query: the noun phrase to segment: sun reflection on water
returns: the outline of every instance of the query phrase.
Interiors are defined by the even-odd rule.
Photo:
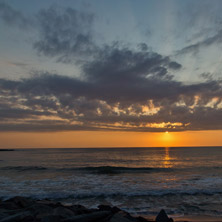
[[[171,168],[173,165],[171,160],[173,159],[170,157],[170,148],[169,147],[165,147],[165,153],[163,161],[164,160],[163,162],[164,168]]]

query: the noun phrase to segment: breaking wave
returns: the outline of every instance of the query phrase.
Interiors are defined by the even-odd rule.
[[[222,169],[222,167],[207,167],[187,168],[163,168],[159,167],[155,168],[151,167],[126,167],[108,166],[88,167],[81,167],[61,168],[50,168],[42,166],[4,166],[6,167],[1,167],[0,170],[17,171],[40,171],[44,170],[66,172],[66,171],[71,172],[71,171],[76,172],[86,173],[93,174],[111,174],[136,173],[144,173],[173,172],[181,171],[194,170],[205,170],[209,169],[220,170]]]
[[[7,166],[5,167],[1,167],[0,170],[5,170],[20,171],[36,171],[43,170],[47,170],[47,169],[46,167],[36,166]]]

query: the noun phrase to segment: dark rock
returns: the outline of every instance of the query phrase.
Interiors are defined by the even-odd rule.
[[[30,212],[26,211],[24,212],[23,212],[16,214],[6,217],[5,218],[0,220],[0,222],[22,222],[26,218],[32,215],[30,215]]]
[[[165,211],[162,209],[157,216],[155,220],[157,222],[173,222],[173,219],[168,217]]]
[[[41,222],[61,222],[61,220],[60,216],[56,215],[50,215],[43,217],[41,220]]]
[[[111,211],[112,209],[112,207],[108,205],[99,205],[98,208],[100,210]]]
[[[55,208],[53,211],[53,215],[58,215],[64,218],[64,219],[67,218],[75,216],[75,214],[72,210],[68,209],[65,207],[60,206],[60,207]]]
[[[37,204],[34,204],[30,207],[26,209],[28,209],[35,213],[48,213],[53,211],[53,208],[47,205],[40,204],[36,203]]]
[[[162,209],[157,216],[155,220],[157,222],[168,222],[169,219],[165,211],[165,210]]]
[[[117,213],[118,212],[122,210],[117,207],[113,207],[112,210],[113,213]]]
[[[27,209],[31,211],[32,215],[38,219],[39,220],[40,220],[44,217],[51,215],[53,215],[53,208],[49,206],[37,203],[35,205],[34,203],[31,207],[27,208]]]
[[[8,214],[5,212],[0,212],[0,220],[6,217],[10,216],[10,214]]]
[[[5,202],[9,203],[13,203],[17,205],[19,209],[20,208],[25,208],[33,204],[34,202],[34,201],[28,198],[16,196],[16,197],[10,199]]]
[[[136,222],[137,220],[137,219],[133,217],[128,213],[124,211],[119,211],[119,212],[115,214],[111,217],[110,222]]]
[[[7,201],[9,202],[4,202],[0,203],[0,208],[3,209],[11,210],[15,210],[20,208],[16,203],[12,202]]]
[[[153,222],[153,220],[148,220],[140,216],[135,218],[138,220],[136,221],[141,222]]]
[[[58,207],[63,205],[61,203],[46,199],[42,200],[37,200],[36,203],[50,206],[51,207]]]
[[[68,219],[62,220],[64,222],[93,222],[102,220],[111,214],[111,212],[109,211],[97,211],[99,212],[95,212],[87,214],[79,215],[72,217]]]
[[[112,207],[108,205],[100,205],[98,206],[99,210],[111,211],[112,213],[116,213],[122,210],[117,207]]]
[[[28,211],[27,210],[26,208],[18,209],[11,210],[9,209],[5,209],[0,207],[0,215],[4,215],[5,214],[7,216],[13,215],[24,212],[24,211]]]
[[[74,205],[67,207],[67,208],[71,210],[76,214],[74,215],[79,215],[92,213],[96,210],[91,209],[87,209],[87,208],[81,205]]]
[[[22,197],[15,197],[5,201],[0,201],[0,222],[149,222],[145,218],[139,217],[133,217],[128,213],[116,207],[105,205],[99,205],[97,209],[88,209],[81,205],[69,205],[67,206],[60,203],[52,201],[47,199],[43,200],[33,200],[28,198]],[[156,218],[156,222],[173,222],[173,219],[168,217],[164,210],[161,210]]]
[[[29,215],[25,217],[22,219],[23,220],[19,222],[28,222],[35,221],[35,218],[31,215]]]
[[[132,222],[132,221],[119,215],[115,215],[108,221],[113,222]]]

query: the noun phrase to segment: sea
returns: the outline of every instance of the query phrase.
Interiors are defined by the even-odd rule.
[[[222,147],[168,147],[154,148],[89,148],[29,149],[16,149],[13,151],[8,151],[0,152],[0,199],[4,200],[16,196],[20,196],[31,197],[37,199],[44,199],[46,198],[59,201],[65,204],[80,204],[90,208],[94,208],[101,204],[106,204],[118,207],[134,215],[139,215],[147,217],[152,217],[158,214],[161,209],[165,209],[170,216],[177,218],[188,216],[205,216],[222,218]]]

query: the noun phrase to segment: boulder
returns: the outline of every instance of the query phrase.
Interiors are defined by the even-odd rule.
[[[50,206],[51,207],[58,207],[63,205],[61,203],[46,199],[43,200],[37,200],[36,203],[37,203]]]
[[[20,208],[17,204],[12,201],[11,202],[9,201],[5,202],[0,203],[0,209],[15,210],[19,209]]]
[[[10,199],[5,202],[8,203],[13,203],[17,205],[19,209],[20,208],[24,208],[28,207],[33,204],[34,204],[34,201],[28,198],[16,196],[16,197]]]
[[[116,213],[122,210],[117,207],[112,207],[108,205],[100,205],[98,206],[99,210],[111,211],[112,213]]]
[[[61,222],[61,220],[60,216],[56,215],[50,215],[43,217],[41,220],[41,222]]]
[[[0,201],[0,222],[64,222],[149,222],[145,218],[139,217],[133,217],[128,213],[116,207],[105,205],[99,205],[97,209],[88,209],[81,205],[70,205],[66,206],[58,202],[51,201],[46,199],[44,200],[32,200],[28,198],[22,197],[15,197],[5,201]],[[162,209],[156,218],[156,222],[173,222],[173,219],[168,217],[165,211]]]
[[[48,214],[52,214],[53,212],[53,208],[47,205],[37,203],[35,204],[34,204],[28,208],[27,209],[31,211],[33,214],[33,215],[42,214],[46,214],[44,213]]]
[[[96,210],[91,209],[87,209],[87,208],[81,205],[74,205],[67,207],[67,208],[71,210],[76,214],[74,215],[80,215],[85,214],[92,213]]]
[[[155,222],[152,220],[148,220],[140,216],[135,218],[138,220],[136,221],[141,222]]]
[[[165,210],[162,209],[157,216],[155,220],[157,222],[173,222],[173,219],[168,217],[165,211]]]
[[[31,215],[29,215],[25,217],[22,219],[23,220],[19,222],[30,222],[35,221],[35,218]]]
[[[18,222],[27,221],[26,218],[29,217],[30,219],[31,215],[30,212],[26,211],[23,212],[9,216],[4,218],[0,220],[0,222]]]
[[[110,222],[136,222],[137,220],[137,219],[131,216],[130,215],[129,213],[122,211],[120,211],[116,213],[111,217]]]
[[[111,211],[112,209],[112,207],[108,205],[99,205],[98,208],[100,210]]]
[[[117,207],[115,205],[112,209],[113,214],[114,213],[116,213],[120,211],[122,210]]]
[[[0,220],[6,217],[11,216],[5,212],[1,212],[0,210]]]
[[[75,213],[71,210],[65,207],[60,206],[60,207],[55,208],[53,211],[53,215],[58,215],[65,219],[66,218],[67,218],[75,216]]]
[[[43,218],[50,215],[53,215],[53,208],[49,206],[37,203],[35,205],[34,203],[31,207],[27,208],[26,209],[30,210],[32,214],[37,220],[37,221],[41,221],[42,219]]]
[[[111,212],[109,211],[97,211],[99,212],[95,212],[87,214],[80,215],[74,216],[64,220],[61,221],[65,222],[92,222],[99,221],[104,219],[110,215],[111,215]]]

